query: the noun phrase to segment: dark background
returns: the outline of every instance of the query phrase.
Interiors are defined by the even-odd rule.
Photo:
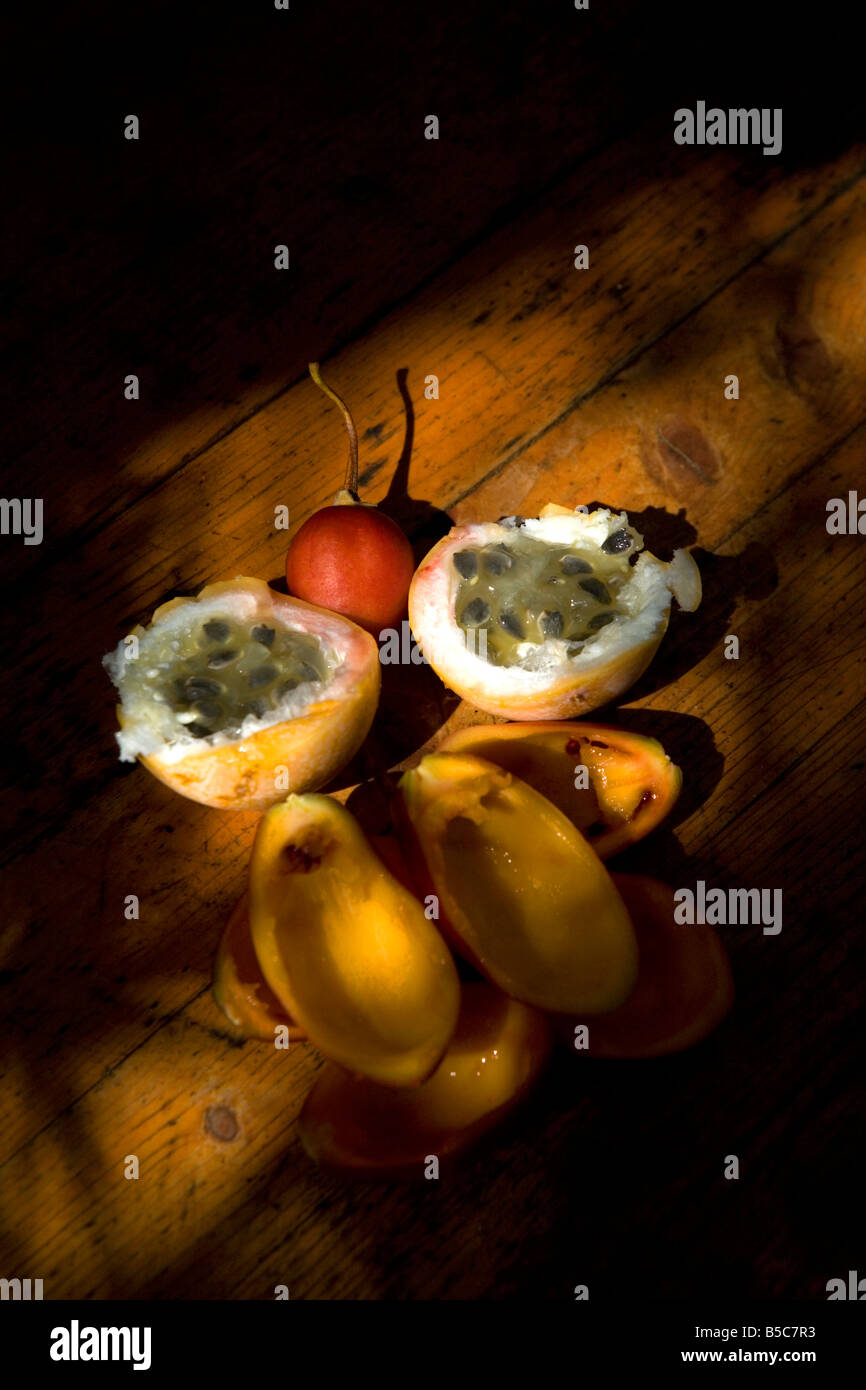
[[[5,466],[15,493],[16,457],[33,453],[65,484],[63,502],[84,531],[102,518],[77,512],[75,493],[83,477],[112,466],[119,411],[113,387],[118,363],[136,362],[152,404],[137,415],[149,431],[194,404],[218,398],[262,371],[263,357],[287,385],[303,376],[313,345],[320,359],[331,355],[527,205],[549,196],[573,167],[639,125],[668,146],[676,108],[696,103],[784,108],[782,165],[819,164],[851,143],[862,127],[862,73],[851,11],[842,5],[631,3],[597,0],[590,12],[575,12],[568,0],[541,6],[486,0],[468,4],[316,4],[295,0],[288,16],[268,3],[110,5],[93,0],[5,20],[5,238],[3,261]],[[285,237],[297,268],[275,296],[270,248]],[[133,112],[147,135],[118,162],[124,115]],[[442,142],[418,141],[418,124],[428,112],[440,115]],[[766,160],[758,149],[743,151],[744,179],[761,177]],[[291,55],[274,37],[287,22],[298,35]]]

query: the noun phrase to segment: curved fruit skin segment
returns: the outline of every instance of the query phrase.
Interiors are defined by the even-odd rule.
[[[555,805],[524,782],[481,758],[463,754],[431,753],[401,778],[399,789],[421,863],[421,882],[426,875],[440,901],[440,927],[460,954],[507,994],[532,1006],[554,1013],[599,1013],[614,1009],[628,996],[637,975],[637,946],[628,913],[605,867],[583,836]]]
[[[334,646],[344,658],[322,698],[307,707],[299,716],[265,728],[239,740],[216,747],[198,746],[177,761],[160,751],[139,759],[154,776],[177,792],[200,803],[219,808],[263,810],[283,798],[287,791],[304,791],[322,786],[338,773],[360,748],[372,723],[379,700],[381,674],[376,643],[349,620],[273,590],[261,580],[243,577],[206,586],[196,598],[177,598],[157,608],[151,621],[151,627],[179,606],[224,596],[229,604],[235,594],[253,598],[253,621],[294,625]],[[120,727],[126,727],[122,704],[117,710]]]
[[[273,1043],[277,1026],[287,1026],[290,1041],[303,1039],[305,1034],[285,1011],[265,981],[253,948],[250,930],[248,894],[244,894],[237,903],[222,936],[215,963],[213,992],[218,1005],[227,1018],[244,1037],[262,1039]]]
[[[448,1050],[434,1074],[419,1089],[399,1092],[364,1081],[357,1082],[336,1066],[326,1066],[319,1074],[299,1117],[299,1133],[307,1153],[315,1162],[347,1175],[365,1178],[422,1177],[426,1156],[433,1153],[440,1159],[461,1152],[502,1121],[524,1100],[546,1065],[551,1051],[551,1029],[544,1015],[502,995],[489,984],[463,984],[460,1017]]]
[[[286,561],[286,582],[291,594],[343,615],[376,637],[383,628],[398,626],[406,612],[408,590],[414,569],[414,558],[408,538],[395,522],[375,507],[356,503],[323,508],[305,521],[290,544]]]
[[[515,534],[494,522],[457,526],[431,549],[416,571],[409,590],[408,609],[411,629],[427,660],[447,686],[478,709],[513,721],[560,720],[582,716],[616,698],[636,682],[649,665],[668,627],[672,595],[686,612],[698,608],[702,588],[696,563],[688,551],[678,550],[669,564],[644,551],[638,558],[633,578],[643,598],[639,621],[625,647],[621,637],[599,638],[591,654],[546,673],[495,667],[468,649],[454,614],[457,578],[453,563],[455,552],[474,546],[506,542]],[[557,527],[594,537],[609,535],[629,522],[627,516],[602,509],[583,515],[548,503],[539,517],[526,523],[527,527]]]
[[[637,982],[631,995],[619,1009],[600,1018],[557,1020],[556,1030],[574,1048],[574,1025],[586,1021],[590,1045],[576,1054],[617,1059],[636,1059],[657,1057],[683,1051],[705,1038],[723,1019],[733,1005],[734,985],[728,957],[717,933],[707,924],[677,924],[674,919],[675,900],[672,888],[647,876],[617,874],[613,878],[629,910],[638,938],[639,966]]]
[[[643,838],[665,818],[675,804],[682,785],[682,774],[657,740],[612,727],[583,721],[473,726],[455,731],[439,744],[439,752],[469,753],[482,757],[523,779],[553,802],[589,840],[599,857],[605,859]],[[575,788],[575,768],[582,763],[587,769],[590,786]]]
[[[263,816],[253,847],[250,876],[250,917],[253,946],[266,981],[288,1013],[327,1057],[354,1073],[390,1086],[416,1086],[436,1068],[453,1032],[459,1009],[459,984],[454,962],[441,936],[416,899],[389,873],[348,811],[332,798],[320,795],[292,796]]]

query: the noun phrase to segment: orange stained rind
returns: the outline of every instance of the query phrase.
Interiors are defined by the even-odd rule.
[[[647,835],[668,815],[680,792],[683,775],[656,740],[624,730],[583,721],[482,725],[461,729],[448,736],[439,747],[440,752],[468,753],[482,757],[521,778],[553,802],[587,837],[598,855],[604,860]]]

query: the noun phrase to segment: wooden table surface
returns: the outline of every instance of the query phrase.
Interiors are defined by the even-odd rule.
[[[138,25],[95,1],[54,17],[49,42],[8,21],[20,140],[11,157],[4,496],[44,498],[43,545],[4,535],[4,908],[0,925],[0,1276],[43,1278],[46,1298],[271,1298],[278,1283],[302,1299],[570,1299],[579,1282],[596,1298],[823,1297],[826,1281],[863,1266],[861,1064],[856,1019],[863,995],[864,538],[827,533],[827,501],[866,484],[866,162],[842,69],[836,103],[808,107],[801,65],[827,57],[813,34],[769,71],[735,33],[720,32],[686,79],[671,40],[682,15],[653,6],[653,22],[621,5],[555,6],[543,23],[524,5],[256,8],[239,19],[198,6],[187,30],[160,1]],[[559,1056],[529,1106],[498,1139],[435,1184],[351,1187],[314,1169],[298,1143],[294,1120],[319,1061],[310,1047],[238,1042],[210,995],[214,948],[244,881],[257,816],[200,808],[115,758],[113,697],[99,658],[164,598],[237,573],[279,578],[287,537],[274,529],[274,507],[288,505],[294,527],[335,493],[345,462],[340,420],[305,376],[311,358],[352,405],[362,436],[362,487],[407,526],[420,557],[447,525],[537,511],[547,500],[625,507],[653,550],[695,545],[706,596],[697,614],[677,617],[650,671],[607,717],[660,738],[685,775],[673,822],[615,863],[674,883],[783,889],[784,929],[774,937],[748,926],[722,928],[738,987],[734,1013],[707,1043],[675,1059],[614,1065]],[[672,110],[706,95],[723,105],[787,105],[784,152],[675,145]],[[456,704],[428,670],[388,670],[372,747],[383,762],[411,754]],[[140,116],[140,141],[122,139],[125,114]],[[126,374],[140,376],[141,400],[124,400]],[[275,244],[290,246],[290,270],[274,269]],[[573,268],[576,244],[589,245],[589,270]],[[728,1154],[740,1157],[739,1181],[723,1178]],[[429,113],[440,117],[439,141],[423,138]],[[128,894],[140,898],[139,920],[123,915]]]

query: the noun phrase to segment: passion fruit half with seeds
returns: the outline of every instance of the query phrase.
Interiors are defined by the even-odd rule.
[[[118,742],[122,761],[140,760],[156,777],[186,797],[210,806],[238,809],[266,809],[290,793],[311,790],[326,784],[356,753],[372,724],[380,692],[380,669],[375,639],[344,617],[276,592],[259,579],[239,578],[206,586],[196,598],[175,598],[157,609],[148,628],[138,627],[103,662],[120,694]]]
[[[427,661],[451,689],[481,710],[515,720],[556,720],[577,716],[603,705],[630,687],[648,666],[668,626],[672,595],[686,612],[700,605],[702,583],[692,554],[678,549],[668,563],[643,550],[643,538],[629,523],[627,514],[601,509],[589,512],[548,505],[535,520],[513,515],[498,522],[457,526],[430,551],[415,573],[409,593],[409,623]]]

